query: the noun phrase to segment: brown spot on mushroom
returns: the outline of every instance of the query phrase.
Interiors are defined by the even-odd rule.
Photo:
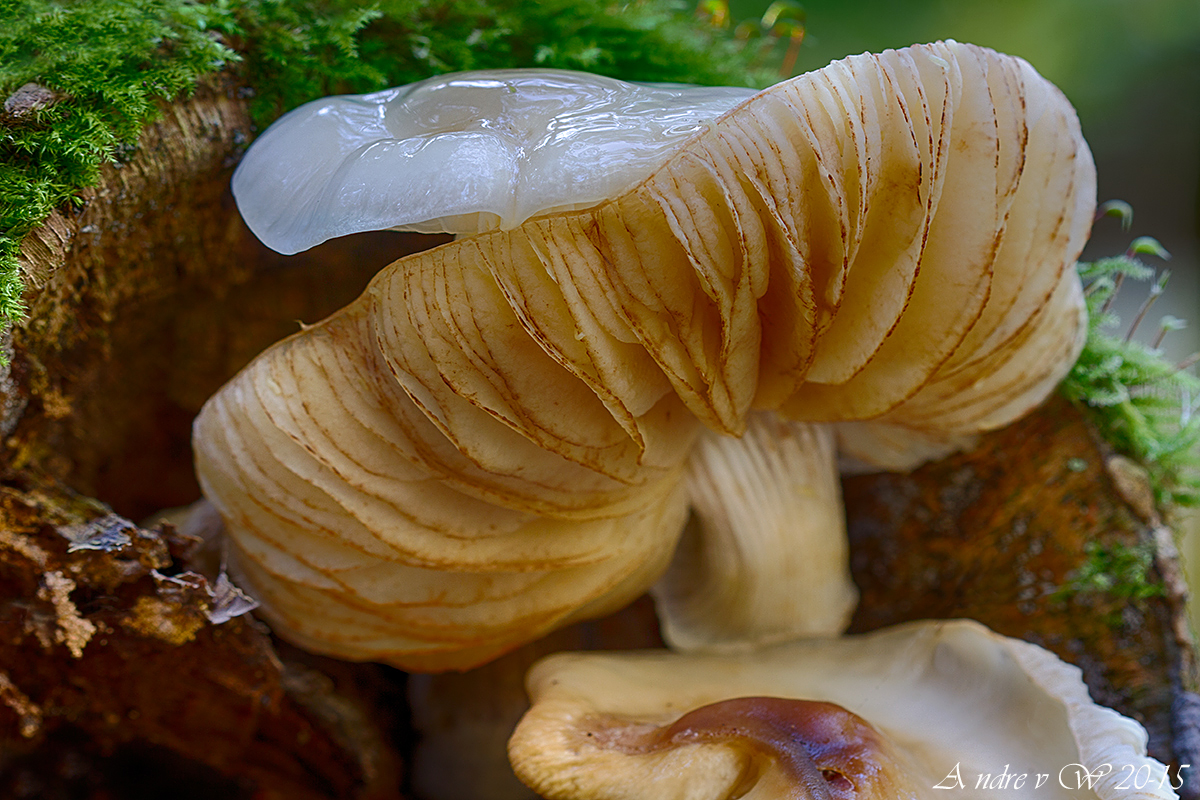
[[[811,800],[849,800],[888,793],[903,777],[882,736],[865,720],[834,703],[771,697],[747,697],[716,702],[690,711],[672,724],[647,731],[625,728],[625,736],[611,738],[610,744],[632,754],[649,753],[690,743],[721,743],[745,750],[750,759],[744,783],[757,783],[772,763],[783,772],[788,790],[784,797]]]

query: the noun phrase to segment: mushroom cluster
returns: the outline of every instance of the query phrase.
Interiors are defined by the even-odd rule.
[[[206,404],[195,425],[196,472],[229,531],[231,566],[280,634],[312,650],[419,670],[470,668],[566,622],[614,610],[652,585],[667,568],[692,506],[700,509],[688,544],[657,591],[671,638],[701,648],[840,631],[855,600],[840,539],[832,432],[810,424],[860,420],[839,435],[855,459],[905,466],[904,441],[936,453],[962,436],[1003,425],[1041,401],[1071,365],[1083,343],[1083,302],[1073,264],[1093,220],[1095,171],[1073,111],[1061,94],[1023,61],[978,47],[946,42],[848,58],[757,94],[631,85],[565,73],[469,74],[299,109],[252,147],[235,183],[242,212],[264,239],[287,251],[368,226],[457,231],[457,241],[386,266],[356,302],[261,354]],[[311,121],[335,155],[313,159],[291,122]],[[813,529],[769,523],[784,512],[810,517]],[[647,124],[648,107],[665,103],[658,124]]]

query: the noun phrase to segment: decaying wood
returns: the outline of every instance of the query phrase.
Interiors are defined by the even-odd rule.
[[[13,362],[0,381],[0,796],[113,796],[120,775],[180,772],[220,796],[378,798],[404,789],[435,800],[455,800],[480,789],[466,769],[504,770],[499,746],[523,704],[520,675],[533,658],[552,649],[658,643],[646,602],[608,623],[569,630],[474,673],[412,680],[391,669],[307,657],[275,641],[247,614],[215,622],[215,574],[196,575],[190,541],[166,528],[147,528],[128,522],[198,498],[188,446],[191,419],[210,393],[266,345],[348,303],[381,265],[434,239],[388,233],[357,237],[286,259],[263,249],[240,223],[226,188],[233,166],[253,131],[237,85],[216,82],[170,108],[76,209],[61,209],[23,243],[30,318],[1,343]],[[1144,492],[1137,467],[1110,453],[1074,407],[1057,400],[1011,428],[984,437],[979,449],[905,475],[864,476],[845,480],[855,579],[862,593],[855,631],[923,617],[973,616],[1003,633],[1037,641],[1082,667],[1096,699],[1144,721],[1157,757],[1196,763],[1194,669],[1172,539]],[[1089,542],[1151,553],[1150,596],[1133,598],[1079,584]],[[454,775],[454,747],[474,748]],[[403,759],[417,771],[404,779]]]
[[[1001,431],[985,436],[975,451],[920,468],[911,475],[886,474],[848,478],[843,483],[852,553],[852,573],[863,595],[850,630],[863,631],[914,619],[967,617],[980,620],[998,632],[1036,642],[1081,667],[1094,699],[1141,721],[1149,729],[1151,753],[1168,763],[1177,756],[1172,741],[1172,700],[1182,692],[1195,689],[1196,668],[1183,605],[1186,597],[1171,536],[1155,509],[1148,481],[1139,466],[1114,453],[1086,422],[1080,410],[1056,398],[1035,413]],[[1107,590],[1079,583],[1080,571],[1094,552],[1147,554],[1146,583],[1123,587],[1121,576],[1106,576],[1117,584]]]
[[[198,541],[177,535],[169,526],[149,531],[52,484],[19,486],[10,478],[0,489],[0,754],[0,794],[7,797],[77,796],[80,779],[119,795],[130,784],[93,775],[38,768],[50,753],[66,750],[85,762],[119,754],[136,765],[139,755],[154,764],[156,751],[173,753],[180,762],[206,766],[235,786],[251,787],[259,798],[393,797],[398,786],[399,764],[376,715],[323,674],[279,658],[264,627],[242,612],[247,607],[237,593],[183,567]],[[157,788],[170,794],[170,783]]]

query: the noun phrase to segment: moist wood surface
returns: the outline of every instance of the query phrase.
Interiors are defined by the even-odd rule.
[[[1154,508],[1148,481],[1138,466],[1116,454],[1096,436],[1079,409],[1057,397],[1023,420],[983,438],[976,450],[926,466],[909,475],[881,474],[843,480],[854,579],[863,595],[850,630],[866,631],[907,620],[964,617],[980,620],[998,632],[1037,643],[1082,668],[1093,698],[1142,722],[1151,733],[1150,752],[1169,762],[1174,756],[1171,706],[1182,689],[1194,689],[1194,664],[1184,609],[1185,592],[1171,535]],[[1117,572],[1085,581],[1087,566],[1112,563],[1100,551],[1132,563],[1141,553],[1146,557],[1144,581]]]

